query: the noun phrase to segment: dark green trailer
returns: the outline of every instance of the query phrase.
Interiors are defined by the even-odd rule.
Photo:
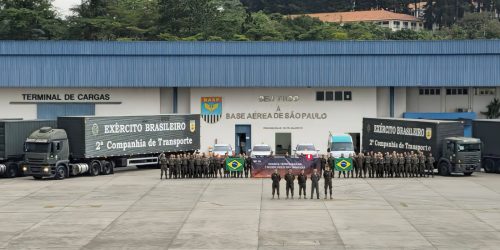
[[[45,126],[56,126],[56,121],[52,120],[23,120],[10,119],[6,120],[0,120],[0,176],[11,178],[22,175],[22,172],[20,166],[23,161],[24,155],[24,142],[33,131]]]
[[[33,132],[26,140],[26,161],[23,167],[25,175],[32,176],[36,179],[47,178],[61,179],[82,174],[89,174],[93,176],[113,174],[114,168],[132,166],[140,167],[153,165],[157,165],[159,156],[163,153],[170,153],[193,152],[200,149],[200,115],[183,115],[173,114],[171,115],[124,116],[87,116],[59,117],[57,123],[57,129],[46,127]]]

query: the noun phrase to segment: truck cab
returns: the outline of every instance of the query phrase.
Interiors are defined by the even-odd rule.
[[[448,137],[443,140],[442,155],[438,162],[438,170],[441,175],[446,176],[452,173],[462,173],[465,175],[470,175],[476,171],[480,171],[481,167],[481,140],[476,138],[458,137]]]
[[[347,134],[333,134],[335,135],[330,135],[330,139],[329,137],[327,152],[329,153],[329,155],[333,157],[338,158],[342,156],[347,157],[351,154],[354,154],[354,148],[353,141],[351,136]]]
[[[31,134],[25,141],[25,159],[23,167],[23,171],[26,176],[32,176],[36,179],[40,179],[44,177],[54,178],[55,177],[63,178],[68,177],[69,169],[69,146],[66,131],[61,129],[54,129],[50,127],[43,127]]]

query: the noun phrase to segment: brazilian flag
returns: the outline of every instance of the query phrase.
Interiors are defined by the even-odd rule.
[[[229,171],[235,172],[236,171],[243,171],[243,170],[245,164],[245,160],[242,158],[227,158],[226,161],[226,170]]]
[[[336,158],[335,161],[335,169],[338,171],[349,171],[353,169],[353,165],[352,158]]]

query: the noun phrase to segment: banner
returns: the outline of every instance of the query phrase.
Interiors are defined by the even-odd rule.
[[[338,171],[350,171],[353,169],[353,165],[352,158],[336,158],[335,161],[335,169]]]
[[[320,162],[318,158],[308,160],[306,157],[287,157],[289,158],[281,157],[260,157],[256,158],[252,158],[252,176],[258,178],[269,178],[276,168],[283,177],[287,173],[288,169],[292,169],[292,172],[297,175],[303,169],[305,170],[305,174],[310,175],[313,171],[314,168],[320,169]]]
[[[226,170],[229,171],[234,172],[243,171],[245,163],[245,159],[241,158],[227,158],[225,163],[226,165]]]

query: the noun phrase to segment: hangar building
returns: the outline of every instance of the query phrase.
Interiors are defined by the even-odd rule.
[[[405,112],[476,112],[478,116],[494,98],[500,97],[500,41],[490,40],[470,41],[344,41],[322,42],[87,42],[65,41],[0,41],[0,118],[49,119],[66,115],[135,115],[169,113],[200,113],[203,119],[201,128],[203,152],[215,143],[229,143],[238,152],[249,149],[253,144],[268,143],[277,153],[290,152],[297,143],[312,143],[325,153],[329,133],[348,133],[354,136],[358,149],[363,117],[402,117]]]

